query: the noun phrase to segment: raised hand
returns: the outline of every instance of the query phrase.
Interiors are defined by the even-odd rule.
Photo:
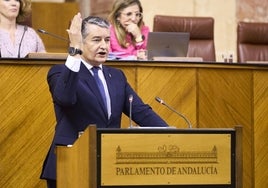
[[[68,29],[67,30],[69,37],[70,43],[70,47],[73,47],[78,49],[82,49],[82,44],[83,46],[82,39],[82,35],[81,31],[82,21],[81,14],[79,13],[77,13],[73,18],[71,22],[70,28]]]

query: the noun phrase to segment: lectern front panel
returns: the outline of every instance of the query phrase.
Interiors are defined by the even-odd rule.
[[[98,187],[181,187],[189,186],[194,187],[234,187],[235,181],[234,173],[235,155],[235,133],[233,129],[164,129],[146,129],[135,128],[131,129],[105,129],[97,131],[98,147],[97,151],[98,171]]]

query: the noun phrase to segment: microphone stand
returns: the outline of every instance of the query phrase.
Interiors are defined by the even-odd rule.
[[[18,58],[20,58],[20,52],[21,54],[20,50],[21,52],[21,47],[23,39],[28,28],[27,26],[24,26],[24,31],[19,44],[18,53]]]
[[[50,33],[42,29],[38,29],[37,31],[43,34],[46,34],[56,38],[62,40],[69,42],[69,40],[60,36],[56,35],[52,33]]]
[[[165,103],[161,98],[157,97],[155,99],[156,101],[170,109],[170,110],[174,112],[185,120],[188,126],[188,128],[192,128],[192,126],[189,120],[182,114],[178,112],[173,108]]]
[[[133,127],[132,122],[132,109],[133,95],[129,95],[129,106],[130,104],[129,111],[129,124],[130,126],[128,127],[132,128]]]

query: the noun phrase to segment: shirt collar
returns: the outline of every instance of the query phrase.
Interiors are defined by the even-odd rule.
[[[82,59],[81,58],[82,63],[86,66],[88,70],[92,70],[91,69],[93,66],[90,64],[86,62]],[[99,65],[99,66],[102,71],[103,69],[102,64]]]

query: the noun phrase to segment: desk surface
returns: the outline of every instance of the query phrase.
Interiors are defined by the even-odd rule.
[[[262,63],[264,62],[256,63],[258,62],[244,63],[236,63],[214,62],[186,62],[180,61],[182,62],[166,61],[146,61],[126,60],[109,60],[104,64],[114,66],[120,66],[127,67],[125,66],[145,67],[178,67],[207,68],[209,67],[214,68],[218,68],[239,69],[268,69],[268,63]],[[23,58],[19,59],[15,58],[0,58],[0,64],[17,64],[46,65],[63,64],[65,61],[64,57],[67,55],[60,53],[53,58],[53,55],[49,55],[44,57],[52,57],[47,59],[43,58]]]

